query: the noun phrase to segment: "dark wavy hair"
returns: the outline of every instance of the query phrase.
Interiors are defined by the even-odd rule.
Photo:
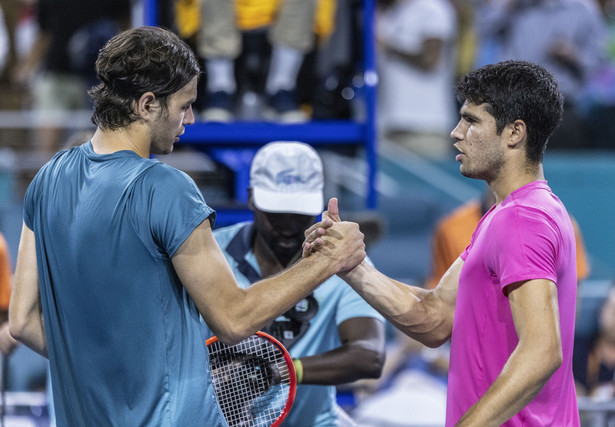
[[[487,103],[486,110],[495,118],[497,131],[499,135],[506,125],[518,119],[525,121],[528,136],[526,152],[526,158],[529,164],[535,165],[541,162],[549,139],[562,120],[563,108],[563,97],[553,76],[543,68],[535,64],[523,61],[505,61],[495,64],[490,64],[469,73],[457,83],[456,91],[458,100],[462,104],[466,101],[476,105]]]
[[[200,76],[201,70],[197,59],[190,47],[171,31],[158,27],[138,27],[123,32],[110,39],[99,53],[95,66],[95,70],[100,83],[88,92],[94,103],[93,123],[101,128],[114,130],[127,126],[138,119],[134,109],[134,103],[146,92],[151,91],[159,99],[164,111],[167,98],[185,86],[196,76]]]

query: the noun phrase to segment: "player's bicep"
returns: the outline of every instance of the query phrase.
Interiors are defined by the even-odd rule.
[[[224,316],[230,312],[230,307],[242,296],[244,291],[238,286],[228,263],[213,236],[210,221],[206,220],[197,226],[172,257],[173,266],[182,284],[196,305],[209,327],[216,333],[216,326],[221,322],[226,322]]]
[[[442,277],[433,292],[436,296],[436,300],[439,305],[441,305],[441,309],[443,313],[449,313],[451,318],[451,328],[452,326],[452,319],[454,312],[461,270],[464,264],[464,260],[459,256],[448,269]]]
[[[527,343],[535,348],[543,350],[557,357],[561,357],[561,340],[559,318],[559,311],[556,285],[552,281],[544,279],[536,279],[527,281],[514,283],[506,287],[507,292],[515,327],[520,343]]]
[[[21,316],[31,312],[39,307],[39,299],[38,278],[35,239],[33,231],[28,228],[24,223],[22,229],[17,260],[15,275],[15,284],[12,292],[10,309],[13,314]]]

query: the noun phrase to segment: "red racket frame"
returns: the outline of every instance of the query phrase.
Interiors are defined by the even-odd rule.
[[[269,341],[276,346],[281,353],[285,361],[289,371],[290,382],[289,387],[289,395],[285,405],[280,414],[270,427],[277,427],[282,423],[289,413],[295,400],[297,382],[296,384],[296,373],[292,359],[289,353],[283,345],[274,337],[262,331],[258,331],[253,334]],[[216,335],[206,340],[206,345],[208,346],[220,340]]]

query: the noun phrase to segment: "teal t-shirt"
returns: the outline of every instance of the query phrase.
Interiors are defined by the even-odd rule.
[[[24,207],[24,222],[35,233],[40,291],[43,309],[57,422],[60,426],[225,426],[212,386],[203,329],[197,309],[180,282],[172,266],[171,257],[195,228],[206,219],[214,221],[215,213],[205,202],[194,182],[185,174],[154,159],[145,159],[128,150],[98,156],[88,143],[59,153],[39,171],[26,192]]]

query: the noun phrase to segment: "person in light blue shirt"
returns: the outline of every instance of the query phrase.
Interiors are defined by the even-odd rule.
[[[334,276],[264,329],[285,345],[294,361],[299,384],[294,404],[289,415],[282,425],[295,427],[332,426],[344,425],[345,415],[336,404],[336,385],[347,383],[360,379],[379,377],[384,359],[385,336],[383,318],[340,278]],[[244,222],[214,230],[214,236],[222,249],[240,286],[246,288],[263,277],[275,275],[300,259],[305,230],[323,209],[323,175],[321,158],[312,147],[304,143],[280,141],[267,144],[256,153],[251,166],[249,198],[251,208],[254,212],[254,221]]]
[[[320,236],[328,251],[319,251],[272,279],[245,291],[238,286],[212,234],[215,212],[208,206],[193,180],[183,173],[149,156],[170,153],[187,125],[194,123],[192,105],[196,98],[199,70],[198,61],[189,47],[170,31],[154,27],[140,27],[122,33],[111,39],[99,53],[95,69],[101,83],[89,92],[95,102],[93,120],[98,127],[90,142],[57,153],[38,173],[25,193],[24,220],[9,314],[10,334],[49,359],[56,423],[61,426],[227,426],[213,389],[202,321],[225,343],[234,345],[288,310],[332,274],[352,268],[365,257],[363,238],[357,224],[347,223],[331,236]],[[292,281],[295,287],[283,286]]]

